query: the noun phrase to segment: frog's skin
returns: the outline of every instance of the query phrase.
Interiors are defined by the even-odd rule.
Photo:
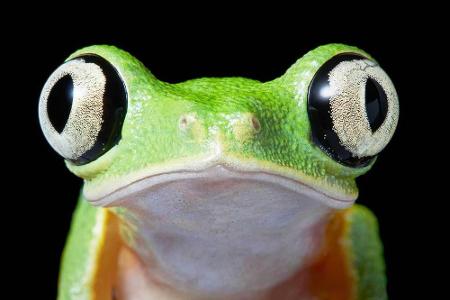
[[[202,78],[174,84],[159,81],[135,58],[126,52],[111,46],[92,46],[76,51],[68,60],[87,54],[95,54],[107,60],[117,71],[126,87],[127,97],[127,110],[121,130],[121,138],[113,147],[91,162],[78,164],[68,159],[66,164],[70,171],[85,180],[63,256],[59,284],[58,299],[369,299],[386,299],[385,269],[376,218],[367,208],[354,204],[358,191],[354,179],[370,170],[374,160],[364,166],[352,167],[336,161],[313,142],[308,108],[308,88],[315,74],[324,63],[340,53],[355,53],[372,60],[363,50],[340,44],[331,44],[316,48],[302,57],[281,77],[265,83],[245,78]],[[45,108],[42,94],[40,108],[41,124],[46,134]],[[389,107],[395,128],[399,106]],[[384,137],[388,142],[394,132],[392,128]]]

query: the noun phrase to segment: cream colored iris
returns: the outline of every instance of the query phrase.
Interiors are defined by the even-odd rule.
[[[59,154],[67,159],[76,159],[94,146],[103,122],[103,97],[105,90],[106,79],[101,68],[97,65],[93,63],[86,63],[81,59],[70,61],[62,65],[51,74],[42,91],[39,104],[39,119],[45,136],[51,145]],[[55,84],[62,78],[68,75],[73,79],[73,100],[71,110],[65,126],[61,133],[57,132],[50,122],[47,108],[48,98]]]
[[[364,157],[376,155],[385,147],[391,138],[395,130],[397,124],[399,111],[398,101],[398,97],[392,82],[386,73],[375,63],[369,60],[355,60],[351,61],[344,61],[337,65],[329,74],[330,94],[331,117],[333,124],[333,129],[339,138],[342,145],[356,157]],[[383,89],[387,97],[387,104],[388,108],[386,118],[378,129],[373,133],[371,129],[366,110],[366,106],[365,91],[368,78],[377,81]]]

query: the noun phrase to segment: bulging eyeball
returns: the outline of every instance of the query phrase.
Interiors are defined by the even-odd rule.
[[[96,55],[84,55],[66,62],[56,69],[50,76],[44,86],[40,96],[39,107],[39,119],[42,130],[48,142],[61,156],[77,165],[85,164],[98,158],[118,143],[121,137],[121,130],[127,107],[127,94],[125,85],[116,69],[105,59]]]
[[[386,73],[373,61],[357,54],[347,53],[349,54],[340,54],[327,61],[316,73],[310,85],[308,99],[308,110],[311,126],[313,141],[325,152],[335,160],[345,165],[355,167],[365,166],[388,144],[394,133],[398,120],[399,110],[398,97],[392,82]]]

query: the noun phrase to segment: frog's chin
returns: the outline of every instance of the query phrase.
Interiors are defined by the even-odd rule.
[[[298,194],[299,199],[304,198],[309,198],[320,202],[330,207],[339,209],[346,208],[352,205],[357,198],[351,195],[343,196],[339,198],[330,196],[325,192],[297,180],[287,177],[262,171],[253,171],[241,170],[228,166],[218,164],[207,168],[203,170],[187,171],[183,170],[163,173],[149,176],[135,181],[125,186],[116,189],[104,196],[96,198],[90,197],[85,193],[85,197],[92,205],[105,207],[121,205],[120,203],[143,193],[148,194],[166,184],[187,181],[200,183],[195,188],[200,190],[205,189],[211,190],[211,186],[215,187],[219,186],[222,181],[225,185],[231,180],[235,182],[265,184],[272,186],[274,193],[270,196],[277,197],[277,191],[288,191]],[[235,192],[252,186],[252,184],[242,184]],[[233,189],[237,187],[229,187]]]

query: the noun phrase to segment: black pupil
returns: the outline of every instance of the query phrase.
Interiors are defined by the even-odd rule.
[[[378,82],[374,80],[369,77],[367,80],[366,85],[365,95],[366,111],[368,119],[372,132],[375,132],[382,124],[386,117],[388,109],[387,102],[387,98],[386,94],[383,89]]]
[[[73,81],[70,75],[65,75],[56,82],[52,88],[50,93],[48,97],[47,110],[49,119],[54,128],[58,133],[62,132],[66,124],[71,110],[73,98]]]

